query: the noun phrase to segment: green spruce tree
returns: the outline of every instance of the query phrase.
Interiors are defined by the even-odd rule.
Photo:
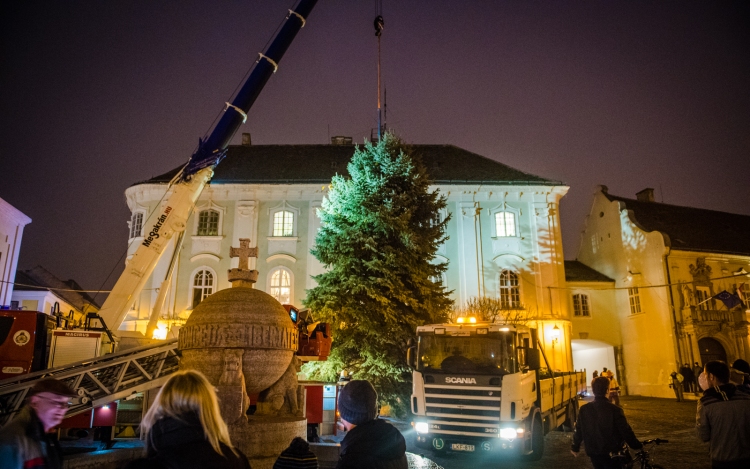
[[[449,218],[440,221],[439,212],[446,207],[445,197],[429,189],[430,181],[424,168],[404,144],[391,134],[386,134],[376,146],[369,143],[357,148],[348,166],[349,177],[335,176],[319,211],[322,222],[312,252],[328,271],[315,277],[318,285],[307,292],[305,303],[318,318],[332,323],[334,337],[329,361],[309,364],[306,371],[316,378],[336,381],[340,370],[346,370],[356,379],[369,379],[379,392],[381,402],[390,405],[395,414],[403,415],[407,412],[411,385],[411,374],[406,362],[406,350],[419,325],[444,321],[453,303],[439,279],[448,266],[435,260],[436,250],[446,239],[445,228]]]

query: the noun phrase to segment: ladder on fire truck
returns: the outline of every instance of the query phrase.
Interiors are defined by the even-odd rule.
[[[153,345],[149,345],[74,363],[55,368],[0,381],[0,428],[10,421],[21,407],[29,391],[36,382],[44,378],[52,377],[64,382],[77,392],[79,397],[74,399],[66,416],[72,416],[126,397],[135,393],[145,391],[163,385],[169,376],[178,370],[180,358],[177,351],[177,338]]]

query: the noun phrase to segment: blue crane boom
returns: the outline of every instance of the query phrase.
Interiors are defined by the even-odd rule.
[[[294,9],[290,10],[283,25],[266,50],[260,54],[257,63],[231,103],[227,103],[224,114],[208,137],[200,142],[198,148],[170,185],[162,202],[153,212],[144,224],[143,240],[113,288],[99,313],[104,322],[116,331],[156,266],[173,236],[184,231],[191,211],[205,185],[210,181],[215,167],[225,155],[227,147],[268,80],[276,70],[284,54],[305,22],[317,0],[300,0]]]

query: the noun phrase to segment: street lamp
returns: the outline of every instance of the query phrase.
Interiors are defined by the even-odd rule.
[[[561,333],[560,328],[556,325],[555,325],[552,330],[550,335],[552,339],[553,344],[557,343]]]

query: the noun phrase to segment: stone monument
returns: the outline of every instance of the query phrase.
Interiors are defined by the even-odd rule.
[[[298,346],[298,332],[284,307],[274,298],[266,293],[253,288],[259,273],[248,268],[248,257],[257,257],[257,248],[249,248],[249,239],[240,239],[240,247],[230,249],[230,257],[239,257],[239,268],[229,270],[229,279],[232,283],[232,288],[219,291],[209,296],[196,307],[179,333],[179,348],[182,354],[181,368],[198,370],[205,374],[217,390],[223,418],[228,424],[232,443],[248,456],[252,469],[271,469],[277,457],[297,435],[306,438],[306,420],[302,412],[304,407],[297,381],[297,373],[301,364],[295,354]],[[249,404],[249,395],[258,395],[257,410],[253,415],[246,415]]]

